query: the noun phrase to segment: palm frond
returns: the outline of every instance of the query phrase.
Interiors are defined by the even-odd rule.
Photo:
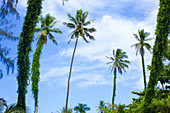
[[[144,43],[144,47],[148,48],[146,49],[149,50],[151,53],[152,48],[148,43]]]
[[[63,22],[63,24],[70,28],[75,28],[75,25],[73,23],[69,23]]]
[[[86,18],[87,18],[88,14],[88,12],[84,12],[82,15],[82,23],[84,23]]]
[[[134,37],[139,41],[140,41],[139,37],[135,34],[133,32]]]
[[[149,38],[145,39],[145,41],[147,41],[155,39],[156,38]]]
[[[57,45],[57,41],[55,40],[53,35],[50,33],[49,34],[50,40],[54,42],[53,43]]]
[[[68,12],[67,16],[69,17],[70,21],[74,22],[77,26],[78,23],[74,17],[72,17]]]
[[[92,23],[90,22],[94,22],[94,20],[90,20],[84,23],[83,21],[83,25],[86,26],[90,24]]]
[[[53,32],[61,34],[63,33],[58,29],[56,28],[50,29],[52,28],[47,29],[51,32]]]
[[[87,41],[86,37],[85,39],[85,35],[82,30],[80,33],[80,35],[84,40],[85,42],[89,43],[89,41]]]
[[[53,27],[58,21],[54,21],[56,22],[50,23],[49,28]]]

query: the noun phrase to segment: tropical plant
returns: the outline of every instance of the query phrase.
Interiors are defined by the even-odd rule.
[[[42,6],[42,0],[28,0],[27,5],[28,3],[27,10],[27,11],[23,25],[22,31],[20,37],[23,38],[19,41],[18,48],[17,65],[18,74],[17,78],[18,84],[18,97],[17,106],[23,108],[25,111],[26,107],[25,98],[27,90],[26,89],[26,88],[28,84],[29,75],[30,67],[29,54],[31,50],[31,43],[33,39],[34,32],[38,18],[41,12]]]
[[[5,100],[2,98],[0,98],[0,113],[2,113],[4,110],[4,113],[25,113],[25,110],[20,107],[17,107],[16,104],[12,104],[8,106],[6,100]],[[4,107],[6,107],[5,111],[4,108]]]
[[[127,60],[124,60],[128,58],[128,55],[127,57],[126,52],[124,52],[120,49],[117,49],[115,54],[115,50],[113,50],[113,57],[110,57],[106,56],[107,58],[111,60],[111,61],[106,64],[111,64],[109,68],[111,71],[112,72],[114,68],[114,77],[113,92],[112,101],[112,105],[114,105],[114,102],[116,94],[116,80],[117,76],[116,78],[117,72],[117,71],[121,74],[122,74],[122,70],[124,70],[126,73],[125,68],[128,68],[128,64],[129,64],[131,63]],[[114,109],[113,107],[112,109]]]
[[[57,113],[65,113],[65,107],[62,107],[64,108],[60,111],[62,112],[57,111],[59,112]],[[67,113],[73,113],[73,110],[69,108],[67,111]]]
[[[94,37],[89,34],[96,31],[96,29],[94,28],[87,28],[86,26],[90,24],[90,23],[94,21],[92,20],[86,21],[87,15],[88,17],[88,12],[83,12],[83,10],[81,9],[79,10],[77,10],[76,18],[72,17],[69,13],[68,16],[68,17],[72,23],[68,23],[64,22],[63,24],[70,28],[75,29],[70,33],[69,37],[70,35],[71,37],[69,41],[70,43],[71,39],[77,38],[76,39],[75,45],[74,49],[71,62],[69,75],[68,80],[67,92],[66,101],[66,105],[65,107],[67,112],[68,101],[69,93],[70,81],[72,68],[73,62],[74,57],[77,45],[77,44],[79,37],[82,37],[85,42],[88,42],[86,38],[86,37],[90,37],[88,38],[94,40]]]
[[[99,112],[102,113],[103,113],[103,110],[102,109],[105,105],[104,101],[100,101],[99,106]]]
[[[47,37],[56,44],[57,44],[56,40],[55,40],[53,35],[50,33],[52,32],[61,34],[61,31],[59,29],[55,28],[52,29],[52,28],[56,23],[55,18],[51,16],[49,15],[51,14],[47,14],[45,18],[44,18],[41,16],[40,16],[41,28],[35,28],[35,32],[40,32],[37,36],[38,39],[37,46],[36,50],[33,56],[32,70],[31,68],[32,74],[31,78],[32,82],[32,90],[35,102],[35,112],[37,113],[38,111],[38,86],[40,71],[39,72],[40,62],[40,56],[42,52],[43,45],[46,43],[47,43]]]
[[[144,32],[144,29],[141,30],[138,30],[139,36],[135,34],[133,34],[134,36],[139,42],[132,45],[131,47],[135,46],[136,52],[136,56],[138,54],[138,50],[140,54],[142,59],[143,74],[144,84],[144,89],[146,89],[146,80],[145,67],[144,60],[144,56],[145,50],[144,52],[144,47],[147,47],[145,48],[151,52],[151,48],[152,49],[150,45],[148,45],[150,44],[145,42],[151,40],[154,38],[146,38],[151,34],[147,32]]]
[[[161,73],[161,71],[163,68],[162,58],[165,53],[167,49],[167,46],[168,36],[170,33],[170,18],[169,20],[170,14],[170,0],[160,0],[160,4],[159,11],[157,17],[157,23],[155,33],[156,37],[155,44],[153,48],[153,55],[152,59],[150,75],[148,84],[146,92],[144,98],[144,103],[143,103],[141,108],[139,108],[142,113],[149,113],[151,111],[149,107],[151,103],[153,98],[155,95],[155,90],[154,90],[157,83],[158,77]]]
[[[76,113],[86,113],[86,111],[90,111],[90,107],[87,107],[87,104],[84,104],[78,103],[78,106],[74,107],[74,111],[76,111]]]

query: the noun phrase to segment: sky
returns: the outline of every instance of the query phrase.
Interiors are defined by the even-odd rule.
[[[156,26],[156,21],[159,5],[159,0],[92,0],[70,0],[63,5],[62,4],[62,0],[45,0],[43,3],[42,15],[44,16],[50,12],[50,15],[55,17],[58,22],[53,28],[59,28],[63,33],[62,35],[54,34],[55,38],[58,42],[57,46],[47,39],[47,45],[44,45],[42,52],[40,63],[39,101],[39,113],[56,113],[65,106],[67,82],[72,53],[74,48],[75,40],[72,40],[69,46],[67,43],[69,39],[69,34],[72,30],[63,25],[62,22],[69,22],[67,15],[68,12],[74,17],[77,9],[82,9],[89,12],[87,20],[95,19],[95,22],[88,26],[98,29],[95,33],[92,34],[96,40],[89,40],[91,43],[86,43],[80,36],[73,65],[70,88],[69,103],[69,108],[73,108],[80,103],[86,104],[92,109],[86,113],[97,113],[97,107],[102,99],[105,103],[111,103],[113,84],[113,73],[110,73],[109,67],[106,63],[110,61],[105,56],[112,56],[112,51],[119,48],[126,52],[129,58],[130,64],[128,69],[121,75],[117,74],[117,86],[115,101],[116,104],[130,104],[133,98],[138,97],[130,92],[133,91],[142,91],[144,87],[143,82],[142,71],[141,56],[136,54],[135,48],[129,47],[133,44],[137,42],[132,33],[138,34],[138,29],[144,29],[145,31],[150,33],[150,38],[155,38],[154,34]],[[4,72],[4,77],[0,81],[0,96],[7,100],[8,104],[15,103],[17,100],[17,89],[18,87],[16,78],[17,74],[17,68],[15,68],[14,74],[6,75],[5,66],[1,65]],[[18,20],[11,16],[12,22],[16,24],[16,27],[12,29],[14,35],[19,36],[22,30],[22,26],[26,12],[26,0],[19,0],[17,8],[20,14],[20,19]],[[9,55],[12,59],[17,57],[17,47],[18,41],[14,42],[6,40],[0,42],[5,46],[8,46],[11,50]],[[31,90],[31,82],[27,88],[26,103],[32,113],[34,110],[34,102]],[[145,50],[145,67],[151,63],[152,54]],[[36,41],[32,43],[32,51],[30,54],[30,61],[32,62],[33,54],[36,48]],[[146,68],[147,82],[149,78],[149,72]],[[153,47],[154,43],[154,40],[149,42]],[[36,37],[37,33],[33,36]],[[38,27],[41,24],[37,24]]]

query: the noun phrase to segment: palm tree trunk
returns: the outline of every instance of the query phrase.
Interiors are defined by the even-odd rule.
[[[67,94],[66,100],[65,113],[67,113],[68,100],[69,94],[70,81],[72,68],[73,62],[74,57],[77,45],[78,39],[78,37],[76,40],[74,49],[71,62],[69,75],[68,80]]]
[[[116,67],[114,70],[114,77],[113,90],[112,103],[112,109],[114,109],[114,102],[116,94]]]
[[[38,87],[39,77],[40,73],[39,69],[40,65],[40,57],[44,43],[44,39],[45,38],[41,37],[38,44],[35,52],[33,56],[32,70],[31,68],[32,74],[31,78],[32,84],[32,89],[33,95],[35,102],[35,113],[38,113],[38,90],[39,92]]]
[[[144,57],[143,52],[141,55],[142,61],[143,73],[144,85],[144,89],[146,89],[146,77],[145,70]]]

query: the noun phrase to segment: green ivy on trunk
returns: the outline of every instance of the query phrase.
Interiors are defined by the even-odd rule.
[[[153,48],[153,56],[152,60],[150,76],[148,86],[146,90],[146,92],[144,98],[144,102],[140,111],[140,112],[144,113],[148,113],[151,112],[150,108],[149,106],[155,94],[155,92],[154,90],[157,83],[158,77],[161,73],[161,71],[163,68],[162,58],[165,51],[166,51],[167,43],[167,39],[168,35],[170,32],[170,0],[160,0],[160,6],[159,11],[157,16],[157,20],[156,33],[155,31],[156,37],[155,44]]]
[[[18,74],[17,78],[18,82],[18,99],[17,106],[19,107],[23,107],[21,108],[26,109],[25,100],[26,88],[28,84],[27,82],[29,78],[30,63],[29,58],[29,53],[31,50],[31,44],[35,28],[36,24],[36,23],[41,12],[42,6],[42,0],[28,0],[27,5],[28,3],[27,11],[23,25],[22,31],[21,34],[21,38],[23,38],[19,41],[18,48],[17,64]]]

